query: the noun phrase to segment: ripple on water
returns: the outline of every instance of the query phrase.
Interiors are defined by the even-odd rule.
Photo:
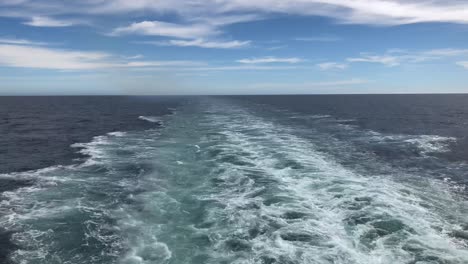
[[[367,175],[344,166],[325,153],[325,146],[319,150],[313,142],[297,135],[294,129],[255,114],[235,105],[213,100],[187,111],[180,110],[161,131],[127,132],[98,137],[92,143],[75,145],[91,157],[81,166],[56,168],[31,175],[23,174],[15,178],[21,187],[3,193],[0,208],[1,212],[10,212],[7,216],[0,216],[0,225],[7,233],[18,246],[11,257],[17,263],[96,263],[148,264],[158,263],[231,264],[276,264],[327,263],[358,264],[362,263],[463,264],[468,262],[465,244],[458,242],[468,240],[468,228],[463,226],[460,204],[444,183],[413,175],[414,181],[400,181],[391,174]],[[330,117],[308,117],[328,124]],[[401,144],[423,144],[411,141]],[[348,134],[356,128],[346,128]]]

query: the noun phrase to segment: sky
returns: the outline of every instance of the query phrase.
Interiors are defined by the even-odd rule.
[[[0,0],[0,95],[169,95],[192,94],[330,94],[369,93],[468,93],[468,2],[464,0],[133,0]]]

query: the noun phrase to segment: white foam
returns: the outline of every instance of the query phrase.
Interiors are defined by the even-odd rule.
[[[201,150],[200,146],[195,144],[194,146],[197,150],[196,149],[196,153],[199,153]]]
[[[71,145],[72,148],[80,148],[79,152],[84,155],[89,156],[85,162],[80,166],[90,166],[96,164],[101,164],[106,161],[107,156],[108,158],[107,150],[115,147],[115,144],[119,144],[117,142],[112,140],[111,137],[121,138],[125,135],[122,131],[117,134],[115,134],[104,136],[98,136],[94,137],[92,141],[87,143],[76,143]]]
[[[162,118],[161,117],[151,116],[139,116],[138,118],[142,120],[147,121],[153,123],[157,123],[162,124],[163,122]]]
[[[455,142],[457,138],[449,137],[445,137],[433,135],[423,135],[413,138],[409,138],[404,141],[409,143],[414,144],[420,149],[423,154],[430,153],[435,153],[440,152],[438,153],[446,152],[450,151],[449,146],[449,144]]]
[[[437,135],[415,135],[393,134],[386,134],[370,130],[364,130],[357,127],[357,125],[351,124],[357,121],[354,119],[336,119],[329,115],[309,115],[296,113],[289,117],[295,119],[316,119],[320,121],[324,119],[333,123],[336,123],[336,126],[349,131],[353,132],[358,136],[362,137],[362,140],[368,140],[384,144],[387,143],[403,143],[414,146],[424,155],[434,153],[442,153],[450,151],[449,147],[451,143],[456,142],[457,139],[453,137],[448,137]],[[348,135],[352,136],[353,134]]]
[[[133,247],[129,253],[119,262],[125,264],[142,264],[163,263],[167,263],[167,261],[171,259],[172,253],[166,244],[159,242],[152,242],[154,243],[140,245],[138,246],[133,245]]]
[[[446,185],[427,178],[407,175],[408,179],[415,177],[417,184],[393,181],[390,175],[363,176],[343,167],[328,156],[315,150],[315,146],[305,140],[294,135],[294,130],[264,120],[233,106],[215,106],[213,111],[219,115],[211,115],[213,127],[222,127],[227,140],[221,147],[228,156],[242,156],[244,152],[254,166],[241,163],[227,163],[219,161],[224,170],[219,176],[224,187],[220,193],[213,192],[203,198],[209,201],[214,200],[224,206],[212,209],[210,221],[218,222],[222,219],[229,219],[229,227],[220,223],[216,230],[222,239],[217,241],[215,248],[222,248],[228,238],[248,236],[249,229],[254,224],[260,227],[270,225],[270,221],[275,221],[279,227],[274,233],[267,232],[245,241],[254,248],[247,258],[240,254],[222,255],[226,252],[213,253],[212,257],[232,263],[256,263],[263,256],[268,256],[300,263],[405,263],[413,260],[414,255],[403,249],[410,241],[416,241],[423,249],[425,253],[443,259],[451,259],[458,263],[468,262],[468,253],[454,245],[455,240],[447,236],[446,231],[457,227],[458,222],[450,222],[450,214],[456,212],[460,206],[450,192],[445,190]],[[276,194],[287,198],[288,202],[275,203],[268,206],[261,205],[263,198],[261,194],[262,190],[245,174],[245,170],[254,170],[269,176],[278,183]],[[402,226],[386,236],[376,237],[372,240],[373,246],[367,248],[362,240],[364,236],[374,231],[379,221],[394,221],[398,226],[401,221]],[[286,240],[281,237],[288,232],[311,235],[314,247],[307,241]],[[356,213],[361,213],[370,218],[369,222],[347,226],[346,221]],[[280,217],[291,209],[312,216],[298,220],[288,220]],[[254,138],[238,131],[244,131],[247,126],[250,130],[269,131],[267,135]],[[277,164],[287,159],[296,162],[302,166],[295,170],[289,167],[277,168]],[[439,212],[442,204],[448,207]]]
[[[82,148],[81,152],[91,156],[83,165],[55,166],[39,170],[1,175],[0,177],[5,177],[30,181],[32,185],[1,193],[0,211],[7,213],[0,216],[0,228],[15,232],[11,239],[21,248],[11,253],[12,260],[17,263],[44,263],[52,258],[58,258],[61,253],[56,251],[55,244],[61,242],[53,240],[64,239],[63,234],[55,229],[61,229],[65,221],[70,221],[69,225],[74,225],[75,217],[80,217],[81,212],[87,212],[95,221],[85,221],[86,228],[84,236],[95,243],[98,241],[107,247],[108,252],[102,252],[103,256],[113,256],[118,246],[118,238],[106,225],[102,219],[107,217],[106,204],[95,203],[87,197],[89,189],[99,185],[103,190],[116,179],[105,179],[111,175],[105,174],[95,174],[85,168],[95,162],[108,162],[110,157],[107,150],[119,148],[117,139],[121,139],[124,134],[120,133],[95,137],[90,143],[76,143],[71,146]],[[90,263],[79,259],[87,257],[78,254],[70,257],[76,258],[72,263]],[[43,229],[46,225],[54,226],[49,229]],[[62,261],[69,262],[69,258]]]
[[[47,223],[77,210],[93,217],[83,223],[86,228],[85,241],[98,241],[109,248],[102,255],[116,257],[112,263],[133,264],[174,263],[192,263],[197,256],[208,257],[207,263],[265,263],[264,257],[275,258],[277,263],[375,263],[382,264],[414,262],[415,255],[404,249],[409,246],[417,246],[421,254],[451,261],[457,264],[468,263],[468,256],[461,240],[448,236],[452,230],[460,229],[460,221],[464,218],[463,207],[447,186],[451,181],[437,181],[416,175],[404,175],[409,181],[397,181],[390,175],[363,175],[341,165],[331,157],[321,152],[309,141],[297,135],[295,129],[277,124],[234,105],[218,103],[214,100],[206,113],[199,112],[199,120],[193,121],[193,113],[179,113],[180,120],[163,132],[163,139],[155,131],[148,131],[96,137],[92,142],[73,145],[92,157],[89,159],[109,169],[104,172],[85,167],[61,167],[34,174],[42,183],[7,193],[0,203],[0,212],[6,211],[8,217],[0,217],[0,226],[20,230],[21,225],[41,220]],[[26,250],[15,250],[16,259],[25,263],[41,262],[40,257],[55,253],[49,246],[53,234],[32,228],[17,237]],[[404,230],[371,238],[372,246],[366,246],[363,237],[377,231],[373,224],[380,220],[393,220],[403,222]],[[103,188],[108,185],[121,195],[97,201],[84,196],[91,187]],[[128,170],[118,171],[119,166],[136,165],[142,162],[150,163],[157,171],[132,175]],[[353,225],[346,223],[359,214],[372,220]],[[421,144],[404,138],[391,139],[375,138],[375,141],[394,140],[404,144]],[[113,153],[117,151],[132,151],[137,154],[120,157]],[[104,217],[111,217],[114,221],[112,227],[106,226]],[[65,258],[58,262],[82,263],[74,259],[70,260]],[[195,239],[201,237],[209,241],[204,244]],[[266,203],[272,196],[280,201]],[[197,226],[202,219],[209,225]],[[292,212],[297,214],[288,218],[284,216]],[[52,235],[48,240],[40,237]],[[113,193],[97,193],[105,196]],[[206,136],[210,132],[217,136]],[[119,201],[124,196],[125,202]]]
[[[437,153],[441,153],[450,151],[449,144],[456,142],[457,139],[453,137],[446,137],[435,135],[389,135],[383,134],[373,131],[369,135],[370,140],[383,143],[405,143],[416,147],[422,154]]]
[[[108,135],[118,137],[122,137],[126,135],[126,132],[122,132],[116,131],[117,132],[112,132],[108,133]]]

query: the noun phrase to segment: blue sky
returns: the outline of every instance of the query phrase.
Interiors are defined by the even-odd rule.
[[[53,0],[0,0],[0,95],[93,94],[246,94],[351,93],[439,93],[468,92],[468,2],[460,0],[271,0],[95,0],[75,1]]]

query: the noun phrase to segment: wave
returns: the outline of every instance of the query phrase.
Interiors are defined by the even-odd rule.
[[[108,133],[108,135],[117,137],[121,137],[126,135],[126,132],[122,132],[116,131],[117,132],[112,132]]]
[[[303,121],[309,121],[316,125],[313,129],[317,130],[322,128],[322,132],[329,133],[334,136],[345,137],[350,141],[368,142],[373,144],[394,145],[402,149],[408,148],[417,152],[424,156],[439,153],[449,152],[452,144],[456,143],[457,138],[453,137],[437,135],[419,135],[383,133],[367,129],[363,129],[356,125],[357,120],[353,119],[341,119],[328,115],[318,115],[302,114],[285,110],[278,112],[285,114],[291,119],[299,119]]]
[[[446,152],[450,151],[449,146],[449,144],[456,142],[457,139],[453,137],[446,137],[431,135],[421,135],[414,138],[410,138],[403,141],[407,142],[411,144],[415,144],[421,150],[423,154],[429,153]]]
[[[12,261],[19,263],[136,263],[140,264],[161,263],[344,263],[435,263],[462,264],[468,261],[465,219],[465,201],[450,190],[450,179],[439,181],[426,176],[420,170],[411,174],[377,160],[362,158],[354,162],[373,162],[390,168],[386,173],[377,174],[372,171],[356,170],[337,159],[317,144],[332,145],[343,155],[355,155],[354,149],[338,140],[332,142],[323,134],[308,130],[307,134],[289,121],[281,122],[258,115],[254,110],[214,99],[208,99],[200,104],[187,105],[163,129],[110,134],[96,137],[89,143],[73,144],[88,156],[87,161],[79,165],[55,167],[38,171],[4,175],[0,176],[22,179],[34,179],[33,184],[3,194],[0,203],[0,227],[15,233],[11,239],[20,247],[11,254]],[[374,133],[376,143],[387,140],[419,145],[424,142],[404,141],[416,138],[386,138]],[[404,174],[404,180],[394,177]]]
[[[463,249],[465,241],[450,235],[459,228],[459,222],[449,222],[450,216],[460,206],[443,183],[407,174],[408,180],[416,177],[417,185],[394,181],[387,175],[363,175],[345,168],[304,139],[295,136],[294,129],[271,123],[234,107],[228,108],[224,105],[218,111],[225,114],[214,115],[213,126],[222,127],[227,140],[218,145],[211,141],[200,143],[211,147],[202,147],[203,152],[212,153],[216,165],[211,174],[215,189],[200,198],[206,201],[215,201],[221,205],[212,209],[207,214],[203,227],[210,223],[209,228],[198,228],[199,233],[215,234],[213,258],[231,263],[260,263],[265,261],[283,263],[403,263],[428,259],[450,263],[462,263],[468,260],[468,255]],[[253,130],[268,131],[268,135],[256,133],[252,138]],[[441,203],[448,207],[439,212]]]
[[[373,132],[370,136],[370,140],[379,143],[392,144],[399,143],[404,144],[411,147],[415,147],[422,155],[433,153],[442,153],[450,151],[450,144],[455,143],[457,139],[453,137],[446,137],[435,135],[384,135],[377,132]]]
[[[122,207],[127,199],[131,200],[132,193],[139,188],[134,181],[138,175],[145,173],[149,168],[139,156],[145,150],[152,152],[152,148],[147,146],[148,142],[153,141],[160,133],[156,130],[129,132],[111,132],[105,135],[95,137],[89,143],[76,143],[70,146],[87,156],[82,163],[68,166],[55,166],[38,170],[5,174],[0,174],[0,181],[14,180],[16,186],[0,193],[0,229],[12,234],[11,241],[16,246],[12,247],[8,258],[14,263],[69,263],[77,264],[100,263],[115,263],[124,259],[124,255],[128,255],[128,260],[134,260],[128,242],[124,239],[130,236],[122,234],[127,231],[117,223],[126,217]]]
[[[120,245],[120,237],[110,223],[112,217],[105,201],[97,202],[92,197],[91,188],[96,195],[99,187],[105,192],[109,183],[104,175],[92,175],[91,165],[95,162],[86,162],[80,165],[56,166],[38,170],[4,175],[1,177],[13,177],[18,180],[31,181],[31,185],[21,186],[13,190],[1,193],[0,211],[4,213],[0,218],[0,228],[12,233],[11,242],[16,245],[16,250],[10,253],[9,259],[15,263],[53,263],[58,260],[73,263],[94,263],[93,258],[99,259],[112,258],[115,251],[119,251]],[[82,152],[94,155],[89,160],[105,157],[102,152],[88,149]],[[106,136],[101,136],[88,143],[92,146],[102,144]],[[64,251],[77,252],[67,256],[60,252]],[[85,144],[75,144],[85,149]],[[89,251],[80,253],[80,249]]]
[[[149,116],[139,116],[138,118],[142,120],[147,121],[153,123],[157,123],[161,125],[163,124],[163,121],[161,117]]]

